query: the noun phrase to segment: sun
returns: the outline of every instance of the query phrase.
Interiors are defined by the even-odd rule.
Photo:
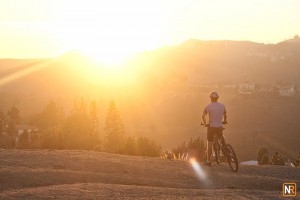
[[[81,51],[98,61],[104,63],[109,67],[119,66],[123,62],[129,57],[138,52],[149,50],[159,47],[162,43],[164,28],[162,21],[162,13],[159,1],[148,2],[135,0],[121,1],[112,0],[110,1],[75,1],[65,0],[58,2],[56,12],[55,10],[56,21],[53,26],[64,45],[71,49],[76,49]]]

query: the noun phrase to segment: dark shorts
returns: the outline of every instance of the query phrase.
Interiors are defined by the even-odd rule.
[[[214,138],[214,135],[218,135],[216,136],[221,137],[223,136],[223,129],[222,127],[218,128],[212,127],[208,127],[207,132],[207,139],[209,142],[213,142]]]

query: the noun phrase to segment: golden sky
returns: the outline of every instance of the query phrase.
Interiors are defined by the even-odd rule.
[[[32,58],[57,56],[71,49],[77,49],[103,60],[110,60],[121,59],[133,53],[146,50],[150,50],[165,45],[175,45],[192,38],[203,40],[244,40],[267,43],[276,43],[291,38],[295,35],[300,33],[300,0],[294,0],[254,0],[250,1],[242,0],[154,0],[148,1],[134,0],[41,0],[0,0],[0,58]]]

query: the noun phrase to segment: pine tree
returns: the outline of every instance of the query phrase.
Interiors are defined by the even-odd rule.
[[[91,147],[91,143],[90,145],[91,139],[90,120],[88,115],[86,113],[80,112],[73,112],[72,114],[67,117],[64,123],[63,128],[63,139],[65,146],[65,148],[78,149],[90,149]]]
[[[0,109],[0,135],[1,135],[5,128],[5,117],[2,111]]]
[[[112,100],[109,105],[109,108],[106,116],[104,130],[105,137],[104,150],[108,152],[117,153],[119,153],[124,145],[125,135],[125,131],[123,123],[120,116],[119,112],[116,107],[115,102]]]
[[[74,105],[72,106],[74,106],[72,110],[73,113],[85,113],[86,111],[86,103],[84,99],[85,98],[81,98],[81,100],[79,104],[76,98],[74,101]]]
[[[42,112],[37,114],[31,119],[31,123],[38,126],[39,128],[46,129],[53,128],[61,124],[63,120],[64,116],[64,113],[63,108],[58,106],[54,101],[50,101]]]
[[[94,101],[92,102],[91,103],[90,115],[91,123],[91,131],[93,136],[97,134],[98,120],[98,115],[97,106],[95,101]]]
[[[20,112],[14,105],[8,112],[9,119],[10,119],[8,127],[8,134],[14,137],[14,136],[16,132],[16,125],[20,123],[21,119],[20,116]]]

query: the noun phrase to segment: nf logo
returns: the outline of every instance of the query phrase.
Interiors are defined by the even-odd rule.
[[[288,197],[295,197],[296,195],[296,183],[283,183],[283,196]]]

